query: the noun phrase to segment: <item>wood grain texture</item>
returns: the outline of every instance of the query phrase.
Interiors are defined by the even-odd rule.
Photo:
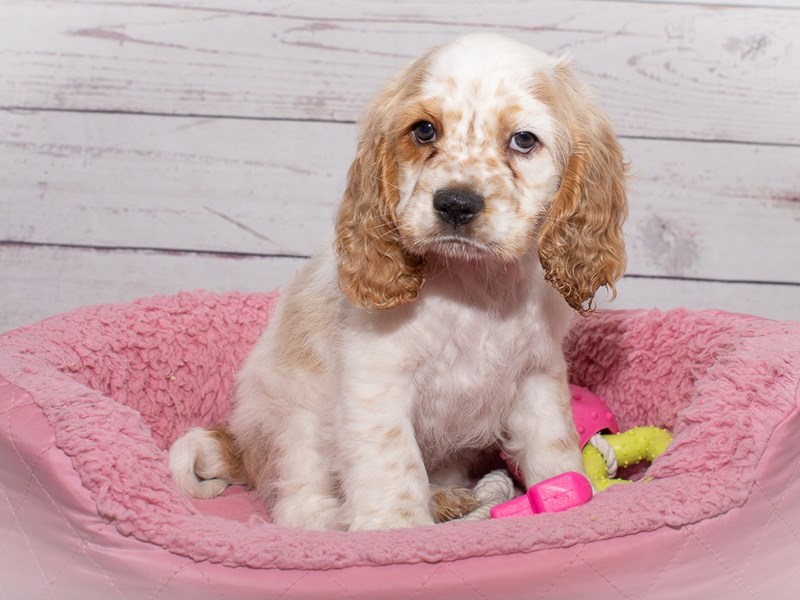
[[[622,133],[633,136],[744,141],[780,144],[800,144],[800,53],[796,33],[800,28],[800,10],[617,2],[448,0],[440,2],[347,1],[334,3],[321,0],[283,4],[259,2],[176,2],[167,6],[132,2],[25,1],[5,3],[0,29],[0,71],[4,74],[0,106],[352,121],[393,71],[428,47],[469,31],[490,30],[506,33],[555,54],[572,53],[582,77],[594,87]]]
[[[663,4],[704,5],[729,7],[734,6],[749,8],[777,8],[800,9],[800,1],[796,0],[701,0],[661,0],[619,0],[624,2],[639,3]],[[592,0],[586,0],[591,2]]]
[[[307,256],[329,238],[357,133],[354,125],[140,116],[0,111],[0,210],[7,218],[0,221],[0,239],[17,242],[253,254]],[[800,282],[800,148],[655,140],[626,139],[622,141],[631,164],[630,218],[626,228],[630,272],[642,275]]]
[[[151,295],[170,294],[185,290],[204,289],[217,292],[230,291],[252,292],[273,290],[286,283],[303,263],[303,259],[283,258],[243,257],[146,251],[115,251],[79,248],[43,247],[1,244],[0,249],[0,264],[4,272],[0,282],[0,332],[84,305],[127,302]]]
[[[6,0],[0,21],[0,320],[1,330],[84,304],[127,301],[140,296],[195,288],[269,290],[287,281],[303,259],[328,237],[355,144],[355,122],[372,96],[396,68],[426,48],[468,31],[501,31],[555,54],[573,53],[578,70],[613,117],[632,165],[631,214],[626,230],[632,276],[622,281],[616,307],[712,307],[800,321],[800,41],[800,5],[790,0],[725,2],[540,0],[344,1],[181,0],[147,3],[137,0]]]
[[[303,259],[259,257],[227,257],[214,255],[166,253],[153,251],[114,251],[79,248],[59,248],[16,245],[0,245],[0,260],[4,273],[0,281],[0,332],[84,305],[126,302],[151,295],[170,294],[185,290],[204,289],[220,292],[233,290],[246,292],[271,291],[286,283],[303,263]],[[752,314],[775,319],[800,320],[800,286],[702,282],[638,278],[625,278],[619,284],[619,296],[613,303],[603,303],[603,292],[598,296],[600,308],[653,308],[668,309],[682,306],[693,309],[713,308]]]
[[[750,314],[772,319],[800,321],[800,286],[736,283],[727,283],[666,279],[626,278],[619,282],[617,299],[612,303],[598,303],[599,308],[625,309],[652,308],[666,309],[683,307],[694,310],[703,310],[714,309],[737,313]]]
[[[647,140],[622,140],[631,162],[630,215],[626,228],[626,240],[629,256],[629,272],[642,275],[712,278],[800,283],[800,148],[781,148],[734,144],[713,144]]]
[[[8,218],[0,220],[0,240],[89,246],[211,251],[237,253],[308,255],[332,232],[333,217],[343,191],[347,165],[355,150],[355,128],[351,125],[140,116],[102,114],[0,111],[0,208]]]

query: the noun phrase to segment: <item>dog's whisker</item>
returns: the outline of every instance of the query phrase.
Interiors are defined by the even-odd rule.
[[[399,187],[396,185],[388,181],[384,178],[380,176],[374,174],[370,174],[371,177],[376,180],[381,184],[386,186],[394,190],[398,190],[399,192]]]

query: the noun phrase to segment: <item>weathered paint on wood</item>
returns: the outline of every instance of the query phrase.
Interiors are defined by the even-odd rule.
[[[20,107],[352,121],[393,71],[429,47],[468,31],[489,30],[510,34],[554,54],[572,53],[583,78],[594,87],[623,134],[639,136],[800,144],[800,57],[796,33],[800,28],[800,10],[619,2],[446,0],[441,2],[347,1],[264,2],[88,3],[75,1],[47,2],[5,2],[0,28],[0,70],[3,74],[0,105]]]
[[[0,240],[37,243],[306,256],[330,236],[348,165],[355,148],[356,126],[344,124],[261,121],[58,113],[0,112],[0,187],[8,195],[0,196],[0,211],[8,217],[0,223]],[[630,272],[641,275],[800,282],[800,149],[738,144],[714,144],[680,141],[625,139],[623,143],[631,166],[631,214],[626,228]]]
[[[612,115],[632,164],[631,215],[626,228],[632,277],[623,280],[615,307],[711,307],[800,320],[800,54],[796,36],[800,23],[797,1],[657,2],[462,0],[390,2],[357,0],[280,3],[253,0],[144,3],[139,0],[4,1],[0,23],[0,310],[0,331],[79,305],[195,288],[265,290],[281,284],[329,233],[355,141],[355,122],[372,95],[397,67],[424,49],[466,31],[489,30],[507,33],[552,53],[572,52],[577,68]]]
[[[3,276],[0,280],[0,332],[84,305],[127,302],[142,297],[200,289],[218,292],[229,291],[255,292],[273,290],[287,282],[305,261],[301,259],[245,257],[132,250],[107,250],[2,244],[0,248],[0,263],[3,267]]]
[[[217,255],[168,253],[152,251],[105,250],[16,245],[0,245],[0,263],[5,274],[0,280],[0,332],[84,305],[125,302],[152,295],[176,293],[183,290],[206,289],[219,292],[228,291],[256,292],[277,289],[284,285],[304,263],[304,259],[223,256]],[[800,286],[730,283],[639,278],[624,278],[618,285],[618,297],[613,303],[603,302],[608,297],[601,291],[598,295],[598,306],[602,309],[687,307],[693,309],[723,308],[728,311],[754,314],[775,319],[799,319]]]
[[[694,310],[723,310],[730,312],[756,315],[777,320],[800,320],[800,286],[696,281],[676,279],[629,278],[625,277],[618,283],[618,298],[612,303],[599,303],[600,308],[623,309],[658,308],[663,310],[682,307]]]

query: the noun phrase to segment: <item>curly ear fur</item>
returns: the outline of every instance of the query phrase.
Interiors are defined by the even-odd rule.
[[[404,71],[384,90],[367,116],[361,135],[356,157],[349,170],[347,186],[337,220],[335,249],[339,259],[338,268],[339,286],[353,304],[362,308],[385,310],[413,301],[424,283],[423,260],[406,252],[401,245],[397,228],[395,210],[399,200],[396,158],[393,151],[394,133],[389,130],[394,121],[392,115],[399,103],[412,92],[412,88],[419,83],[427,55]]]
[[[539,255],[547,279],[564,297],[568,303],[582,314],[593,312],[593,296],[600,287],[609,286],[613,298],[616,294],[615,283],[624,273],[626,261],[622,225],[627,215],[625,183],[625,168],[622,151],[609,120],[588,99],[588,93],[574,78],[567,64],[561,63],[556,66],[553,78],[540,82],[537,92],[559,116],[566,129],[567,140],[566,164],[561,183],[542,228],[539,243]]]

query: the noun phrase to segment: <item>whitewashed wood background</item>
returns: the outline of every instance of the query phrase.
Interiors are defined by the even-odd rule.
[[[0,332],[81,305],[201,288],[216,290],[270,290],[286,282],[330,229],[355,144],[356,122],[369,99],[398,67],[427,48],[472,30],[497,30],[555,54],[572,53],[579,71],[613,118],[632,166],[631,215],[626,227],[630,266],[613,307],[716,308],[800,321],[800,1],[655,2],[467,0],[411,1],[114,0],[0,1]]]

